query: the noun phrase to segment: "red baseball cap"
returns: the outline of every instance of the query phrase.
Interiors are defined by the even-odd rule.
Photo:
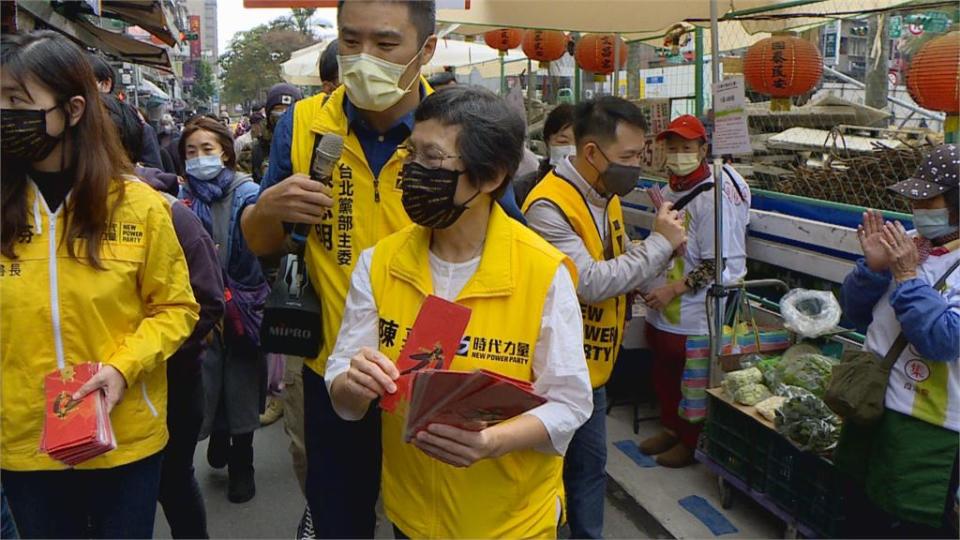
[[[688,140],[701,139],[706,140],[707,136],[705,128],[698,118],[692,115],[687,114],[678,117],[671,121],[667,129],[657,135],[657,140],[664,140],[669,134],[674,134]]]

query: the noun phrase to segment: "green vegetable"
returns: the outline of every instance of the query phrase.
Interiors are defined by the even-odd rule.
[[[728,383],[730,389],[734,392],[741,387],[750,384],[761,383],[763,379],[762,371],[755,367],[731,372],[726,374],[724,381]]]
[[[778,364],[767,382],[777,389],[780,384],[798,386],[808,390],[818,397],[822,397],[828,385],[834,363],[834,359],[818,354],[806,354],[798,356],[786,357]]]
[[[793,360],[800,356],[811,354],[821,354],[821,350],[813,344],[806,342],[799,342],[786,350],[783,355],[783,360]]]
[[[756,383],[745,385],[736,390],[734,397],[735,401],[742,404],[750,406],[767,399],[772,395],[769,389],[762,384]]]
[[[775,423],[779,432],[798,445],[802,450],[823,453],[831,451],[836,445],[840,435],[840,420],[826,405],[822,400],[815,396],[807,395],[789,399],[782,405],[777,413]]]
[[[775,368],[781,361],[783,357],[777,356],[767,358],[758,363],[756,367],[763,373],[766,378],[767,373]]]

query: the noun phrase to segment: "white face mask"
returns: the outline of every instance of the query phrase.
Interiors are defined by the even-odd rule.
[[[699,153],[672,153],[667,155],[666,165],[672,173],[678,176],[685,176],[691,173],[699,167],[700,163]]]
[[[380,112],[390,108],[406,95],[419,79],[414,76],[406,88],[399,88],[400,79],[409,66],[420,58],[422,49],[405,65],[396,64],[374,56],[363,53],[338,57],[340,81],[346,88],[346,92],[351,102],[360,109],[376,112]]]
[[[571,156],[576,156],[576,145],[563,145],[561,146],[550,146],[549,151],[549,162],[551,166],[556,166],[563,160]]]

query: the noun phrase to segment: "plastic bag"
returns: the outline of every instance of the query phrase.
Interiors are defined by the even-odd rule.
[[[737,391],[742,387],[752,384],[761,383],[763,380],[763,376],[759,369],[752,367],[747,369],[739,370],[727,373],[721,385],[730,397],[735,398]]]
[[[785,402],[786,398],[779,396],[772,396],[756,404],[756,409],[759,414],[771,422],[775,421],[776,413]]]
[[[818,397],[822,397],[829,383],[833,365],[835,362],[832,358],[817,354],[806,354],[781,361],[776,367],[771,375],[772,383],[772,388],[778,388],[781,384],[797,386],[806,389]]]
[[[764,356],[756,353],[743,356],[739,361],[740,369],[747,369],[753,367],[759,367],[759,364],[765,360]]]
[[[799,446],[801,450],[822,453],[830,452],[836,445],[840,435],[841,420],[827,406],[822,400],[814,396],[801,396],[787,400],[780,408],[776,414],[775,423],[779,432]]]
[[[830,332],[836,327],[840,320],[841,314],[841,307],[832,292],[801,289],[794,289],[785,295],[780,301],[781,314],[784,320],[784,325],[788,330],[807,338],[815,338]]]
[[[758,383],[743,385],[735,391],[734,400],[744,405],[752,406],[772,396],[771,392],[765,385]]]
[[[807,396],[815,397],[813,393],[806,389],[801,387],[781,384],[775,391],[776,396],[784,397],[786,399],[791,399],[796,397]]]

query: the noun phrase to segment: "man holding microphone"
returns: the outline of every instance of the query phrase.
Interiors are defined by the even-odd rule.
[[[373,407],[361,422],[346,422],[333,411],[323,378],[324,368],[341,324],[350,277],[360,252],[410,223],[401,203],[399,175],[406,154],[400,147],[412,131],[414,110],[431,90],[420,75],[420,69],[430,61],[436,48],[434,1],[400,2],[385,0],[341,0],[338,10],[340,87],[325,100],[301,101],[281,119],[274,134],[269,170],[262,181],[259,202],[245,209],[241,224],[249,247],[261,257],[282,252],[291,223],[310,224],[304,257],[312,284],[321,297],[323,342],[317,358],[306,360],[303,375],[305,439],[307,452],[306,492],[317,538],[373,538],[376,520],[375,506],[379,491],[381,451],[379,410]],[[338,135],[344,139],[342,158],[334,165],[330,186],[309,177],[315,145],[325,135]]]
[[[602,538],[605,489],[606,437],[605,423],[606,403],[605,384],[611,375],[622,340],[628,303],[626,295],[657,276],[666,268],[672,253],[686,238],[682,222],[670,203],[663,205],[657,215],[653,231],[644,243],[630,243],[619,199],[633,190],[641,174],[640,164],[645,144],[646,121],[638,107],[622,98],[606,96],[577,105],[573,120],[576,154],[560,161],[529,194],[523,206],[528,225],[575,262],[578,272],[577,291],[583,316],[585,353],[594,391],[592,416],[575,434],[566,454],[564,479],[572,538]]]

